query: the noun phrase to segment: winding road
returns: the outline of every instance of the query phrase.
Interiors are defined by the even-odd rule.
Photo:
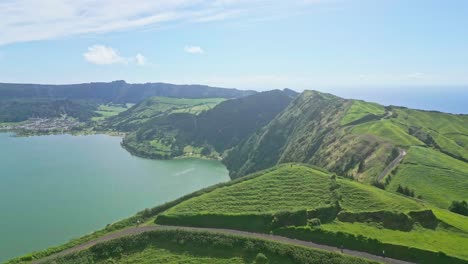
[[[315,249],[319,249],[337,253],[341,251],[340,249],[336,247],[318,244],[312,242],[293,239],[280,236],[265,234],[226,229],[206,228],[189,227],[169,226],[143,226],[141,227],[133,227],[107,234],[94,240],[82,244],[65,250],[39,260],[31,262],[34,263],[42,263],[76,252],[86,249],[100,243],[127,236],[140,234],[145,232],[161,230],[179,230],[201,232],[210,232],[231,235],[237,235],[252,238],[256,238],[289,244],[303,246]],[[383,263],[398,264],[411,264],[413,263],[384,257],[358,251],[343,249],[343,254],[349,255]]]
[[[378,182],[381,182],[385,176],[393,170],[403,159],[406,156],[407,152],[403,149],[399,149],[399,155],[384,169],[378,177]]]

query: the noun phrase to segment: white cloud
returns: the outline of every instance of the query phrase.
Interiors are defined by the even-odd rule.
[[[188,53],[195,54],[200,54],[204,53],[204,51],[201,47],[197,46],[185,46],[184,51]]]
[[[126,59],[119,55],[119,52],[111,47],[106,46],[102,45],[94,45],[90,47],[89,47],[87,53],[86,51],[83,55],[85,59],[85,60],[93,64],[104,65],[120,63],[127,63]]]
[[[85,60],[93,64],[101,65],[120,64],[136,63],[137,65],[142,66],[146,65],[148,59],[140,53],[139,53],[133,57],[124,57],[119,54],[119,51],[109,46],[101,45],[94,45],[89,47],[87,52],[83,53]]]
[[[138,65],[142,66],[146,65],[147,61],[146,56],[145,58],[142,54],[138,53],[135,57],[135,60]]]
[[[0,45],[20,42],[53,39],[84,34],[108,32],[126,30],[169,23],[186,22],[199,23],[231,19],[249,14],[253,17],[265,15],[271,15],[272,11],[285,13],[284,6],[294,6],[290,3],[300,3],[305,0],[291,0],[286,4],[278,0],[147,0],[79,0],[75,1],[67,0],[1,0],[0,5]]]

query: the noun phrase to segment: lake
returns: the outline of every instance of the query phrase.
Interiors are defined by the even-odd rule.
[[[132,215],[141,210],[161,204],[204,187],[229,180],[228,171],[219,161],[188,159],[158,161],[139,158],[131,155],[120,146],[121,138],[105,135],[74,136],[70,135],[37,136],[31,137],[13,137],[12,134],[0,133],[0,262],[27,253],[63,243],[104,227],[108,224]]]

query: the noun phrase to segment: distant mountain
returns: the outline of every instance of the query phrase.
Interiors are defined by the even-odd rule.
[[[64,116],[72,117],[82,121],[86,121],[97,115],[95,112],[96,106],[95,104],[78,101],[64,100],[0,100],[0,123],[5,122],[21,122],[31,118],[56,118]]]
[[[254,91],[246,91],[234,89],[229,89],[213,87],[202,85],[179,85],[163,83],[130,84],[123,81],[115,81],[113,82],[104,82],[62,85],[19,84],[4,83],[0,83],[0,99],[41,98],[51,99],[88,100],[95,100],[101,102],[107,103],[111,102],[116,103],[137,103],[148,97],[157,96],[185,98],[237,98],[257,93]]]

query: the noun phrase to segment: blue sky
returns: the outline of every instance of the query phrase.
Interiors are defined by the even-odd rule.
[[[468,86],[468,1],[462,0],[433,1],[429,0],[296,0],[281,1],[263,0],[219,0],[215,1],[193,0],[86,0],[78,1],[56,0],[1,0],[0,6],[0,82],[43,83],[69,83],[120,80],[131,82],[148,82],[197,83],[216,86],[263,90],[288,87],[298,90],[309,89],[334,90],[373,87],[402,87],[414,89],[427,89],[422,87]]]

